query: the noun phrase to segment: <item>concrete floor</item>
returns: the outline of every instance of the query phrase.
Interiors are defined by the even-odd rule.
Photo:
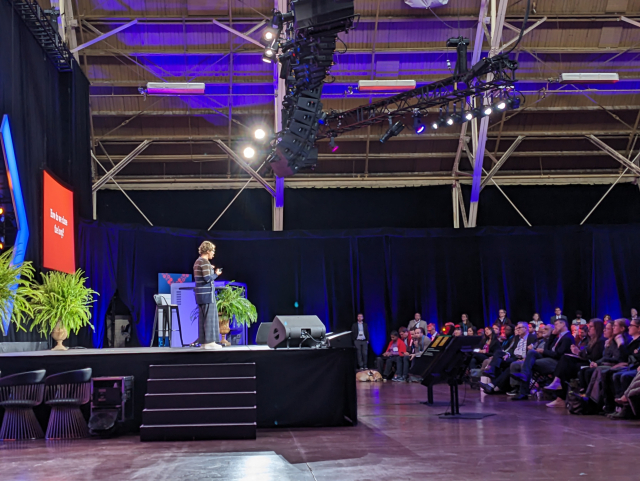
[[[111,440],[88,440],[63,442],[0,443],[0,480],[87,480],[260,480],[323,480],[332,481],[355,480],[492,480],[582,480],[630,481],[639,479],[640,421],[614,421],[598,416],[574,416],[561,409],[549,409],[540,401],[513,402],[502,396],[486,396],[476,391],[460,389],[461,412],[479,411],[498,414],[480,421],[460,420],[441,420],[434,416],[447,408],[448,390],[445,385],[436,387],[436,407],[427,407],[417,402],[426,399],[426,389],[418,384],[386,383],[358,383],[359,426],[347,428],[260,430],[256,441],[216,441],[169,443],[141,443],[137,437],[129,436]]]

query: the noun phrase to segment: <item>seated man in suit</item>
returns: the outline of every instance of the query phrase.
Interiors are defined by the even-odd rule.
[[[511,376],[520,381],[520,394],[512,398],[515,400],[523,400],[528,399],[530,383],[534,370],[542,374],[550,374],[554,372],[560,358],[565,354],[571,354],[571,346],[575,341],[573,337],[569,331],[566,319],[557,318],[554,323],[554,338],[545,344],[544,348],[539,348],[535,350],[531,349],[527,354],[520,373],[512,373]]]
[[[403,358],[405,363],[403,370],[407,381],[416,382],[420,382],[421,378],[409,374],[410,367],[414,368],[415,359],[421,357],[426,350],[430,343],[429,339],[427,338],[424,330],[417,326],[414,331],[410,348],[406,355]]]
[[[535,334],[530,334],[527,323],[525,322],[519,322],[515,328],[515,335],[513,342],[507,345],[507,349],[501,349],[495,352],[490,364],[483,374],[493,379],[493,382],[487,383],[480,383],[484,391],[488,394],[493,394],[501,392],[506,392],[509,386],[510,368],[511,364],[517,361],[523,361],[526,356],[528,346],[535,342],[536,338]]]

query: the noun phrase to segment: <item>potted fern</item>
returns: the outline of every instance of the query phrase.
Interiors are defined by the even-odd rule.
[[[34,269],[31,262],[24,262],[18,265],[12,264],[13,248],[0,255],[0,328],[5,336],[3,321],[6,320],[15,324],[17,330],[21,329],[27,331],[23,326],[26,318],[30,318],[33,314],[33,308],[30,301],[32,290],[31,286],[32,284]]]
[[[86,279],[82,270],[78,270],[74,274],[70,274],[54,271],[42,275],[42,284],[34,284],[32,296],[33,319],[31,325],[31,330],[35,329],[40,333],[47,336],[51,334],[57,344],[52,350],[66,350],[62,343],[68,337],[69,331],[77,334],[82,327],[89,326],[94,329],[90,322],[91,316],[90,307],[98,293],[89,288],[85,284]]]
[[[231,318],[235,318],[236,323],[249,326],[257,321],[257,312],[256,308],[245,296],[245,289],[242,287],[229,285],[217,291],[217,305],[219,318],[220,332],[222,336],[221,344],[228,345],[231,343],[225,338],[230,331],[229,325]]]

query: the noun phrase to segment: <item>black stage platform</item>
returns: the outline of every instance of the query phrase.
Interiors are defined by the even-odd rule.
[[[242,346],[238,347],[227,347],[219,351],[208,351],[192,348],[133,348],[111,349],[76,349],[65,351],[42,351],[7,353],[0,354],[0,369],[2,376],[31,370],[46,369],[48,375],[65,371],[90,367],[94,377],[134,375],[134,397],[135,427],[141,424],[150,365],[175,364],[240,363],[255,362],[257,374],[257,428],[292,427],[323,427],[353,425],[357,424],[357,413],[355,377],[355,354],[352,348],[310,349],[282,349],[274,350],[261,346]],[[46,410],[43,405],[36,408],[38,418],[45,417],[37,411]]]

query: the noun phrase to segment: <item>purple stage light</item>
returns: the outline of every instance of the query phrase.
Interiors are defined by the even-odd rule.
[[[334,153],[338,151],[339,147],[339,145],[336,145],[332,147],[332,152]]]

